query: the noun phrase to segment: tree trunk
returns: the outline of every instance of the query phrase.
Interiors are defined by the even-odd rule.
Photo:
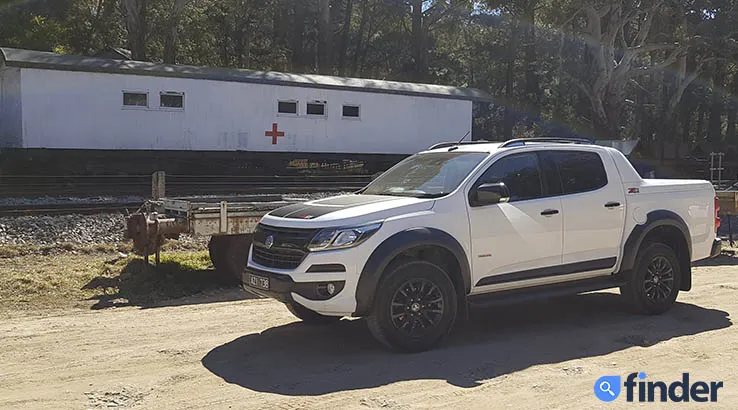
[[[723,102],[723,96],[722,89],[725,85],[726,69],[725,63],[721,60],[716,60],[715,62],[712,89],[712,99],[710,108],[710,112],[708,124],[708,138],[710,142],[717,143],[722,141],[722,124]]]
[[[731,102],[729,105],[727,115],[726,141],[727,144],[736,144],[736,127],[736,120],[738,115],[738,111],[735,104]]]
[[[414,63],[414,80],[421,82],[425,80],[427,73],[427,66],[425,62],[425,38],[423,24],[423,14],[422,10],[423,0],[411,0],[412,39],[412,43]]]
[[[691,142],[691,123],[693,114],[691,92],[682,102],[682,141],[686,143]]]
[[[515,111],[513,106],[514,96],[514,73],[517,50],[518,43],[517,41],[518,29],[517,22],[512,22],[512,26],[508,45],[506,70],[505,79],[505,91],[506,101],[503,127],[503,135],[505,140],[513,138],[513,130],[515,123]]]
[[[319,20],[318,24],[319,28],[318,59],[318,71],[322,74],[332,74],[332,37],[330,11],[330,0],[318,0],[319,8]]]
[[[291,57],[292,69],[295,71],[300,72],[304,70],[305,66],[304,60],[303,38],[306,16],[305,1],[299,0],[294,2],[294,18],[292,27],[291,46],[292,53]]]
[[[704,107],[700,104],[698,108],[698,123],[697,121],[695,136],[694,141],[697,143],[703,143],[706,139],[703,133],[705,117],[705,111]]]
[[[540,94],[540,89],[536,71],[537,66],[536,49],[535,14],[535,9],[539,0],[529,0],[526,4],[523,14],[523,20],[525,24],[525,43],[523,47],[523,52],[525,64],[525,88],[526,100],[531,107],[537,107]]]
[[[504,124],[503,135],[505,140],[511,139],[513,135],[513,131],[515,119],[513,103],[514,95],[514,60],[507,61],[505,90],[506,102],[504,116]]]
[[[346,6],[344,12],[344,18],[341,36],[341,40],[338,61],[338,75],[343,76],[345,75],[347,51],[351,29],[351,21],[353,9],[353,0],[346,0]]]
[[[357,41],[356,48],[353,59],[352,68],[352,76],[356,76],[359,69],[359,59],[362,54],[363,56],[363,41],[368,20],[368,0],[362,0],[361,12],[361,16],[357,36]]]
[[[738,104],[736,101],[734,96],[738,95],[738,73],[734,73],[733,76],[730,87],[730,96],[727,107],[727,120],[726,139],[726,143],[730,144],[734,144],[738,143],[738,136],[736,133],[736,121],[738,121]]]
[[[122,0],[123,11],[126,19],[126,25],[128,41],[128,47],[131,49],[132,59],[146,61],[147,14],[147,0]]]
[[[167,24],[166,35],[164,47],[164,63],[172,64],[176,64],[178,33],[178,25],[185,8],[187,0],[175,0],[172,6]]]

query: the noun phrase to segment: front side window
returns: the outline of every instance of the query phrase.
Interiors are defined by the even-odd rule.
[[[596,152],[578,151],[550,151],[549,154],[552,157],[558,168],[562,184],[563,194],[572,194],[597,190],[607,185],[607,174],[600,156]]]
[[[543,196],[543,191],[539,166],[537,157],[535,153],[527,153],[506,156],[493,163],[478,180],[475,186],[487,183],[494,183],[503,182],[507,187],[510,192],[510,202],[539,198]]]
[[[362,194],[377,195],[410,196],[424,198],[435,198],[447,195],[457,188],[461,183],[488,155],[487,153],[469,152],[433,152],[429,153],[417,154],[407,158],[372,182],[363,190]]]

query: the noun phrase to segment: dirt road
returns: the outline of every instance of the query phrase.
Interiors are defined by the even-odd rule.
[[[649,380],[675,381],[688,371],[692,380],[723,381],[718,403],[688,403],[694,407],[735,408],[738,399],[738,328],[731,321],[738,313],[738,259],[725,257],[695,269],[694,291],[681,294],[673,310],[659,318],[634,316],[623,312],[616,293],[598,293],[551,301],[475,312],[470,325],[458,331],[448,345],[433,351],[412,355],[389,354],[377,346],[360,320],[347,320],[327,328],[309,327],[295,321],[285,308],[272,300],[235,300],[243,297],[237,292],[185,300],[176,306],[148,308],[123,308],[94,311],[68,310],[51,313],[3,312],[0,321],[0,409],[72,408],[211,409],[290,409],[453,408],[474,409],[503,408],[603,408],[593,394],[593,382],[602,375],[625,375],[638,371],[646,372]],[[607,408],[625,408],[634,405],[621,396]],[[648,408],[671,408],[674,404],[651,403]]]

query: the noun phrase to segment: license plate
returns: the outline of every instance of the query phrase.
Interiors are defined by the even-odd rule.
[[[253,287],[268,290],[270,286],[269,282],[269,278],[258,276],[249,273],[248,277],[249,285]]]

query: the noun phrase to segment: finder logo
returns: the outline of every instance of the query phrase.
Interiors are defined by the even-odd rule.
[[[612,402],[620,396],[621,391],[625,391],[626,402],[717,402],[719,389],[725,386],[722,381],[713,381],[709,382],[699,381],[690,382],[690,373],[683,373],[681,379],[673,382],[653,381],[646,381],[646,372],[630,373],[621,384],[621,376],[602,376],[594,383],[594,392],[596,397],[603,402]]]
[[[594,386],[594,393],[597,398],[604,402],[610,402],[615,400],[619,396],[621,388],[621,376],[601,376],[596,382]]]

